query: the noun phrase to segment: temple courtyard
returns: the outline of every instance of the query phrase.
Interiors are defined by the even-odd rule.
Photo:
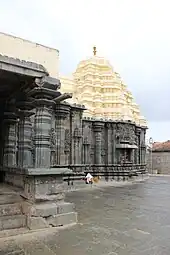
[[[86,255],[84,254],[99,255],[101,254],[106,255],[150,255],[154,254],[159,255],[170,255],[170,219],[169,215],[170,207],[170,177],[161,177],[150,177],[148,181],[130,185],[124,185],[120,187],[101,187],[72,192],[67,193],[67,201],[74,202],[79,216],[79,223],[69,228],[64,228],[59,230],[55,228],[25,234],[21,234],[14,237],[6,237],[0,238],[0,255],[7,255],[11,254],[19,255],[23,254],[32,255],[55,255]]]

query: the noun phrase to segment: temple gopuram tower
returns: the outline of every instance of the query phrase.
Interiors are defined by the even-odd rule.
[[[136,103],[131,93],[128,89],[126,85],[122,80],[119,73],[115,71],[109,61],[104,58],[97,55],[96,47],[93,47],[93,56],[89,59],[80,61],[76,69],[71,78],[60,77],[61,84],[62,84],[61,88],[62,92],[73,92],[73,97],[70,102],[76,102],[85,105],[86,109],[83,115],[85,117],[93,117],[98,119],[102,118],[105,119],[129,121],[135,122],[138,125],[143,126],[147,126],[145,118],[141,115],[139,107]]]

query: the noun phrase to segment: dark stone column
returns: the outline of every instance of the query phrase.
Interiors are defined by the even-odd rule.
[[[84,162],[82,163],[86,164],[90,164],[90,156],[89,151],[90,153],[89,149],[90,151],[90,144],[89,137],[85,137],[87,138],[84,138],[83,145],[83,154]]]
[[[141,164],[145,164],[146,163],[145,159],[146,155],[145,157],[146,153],[146,146],[143,144],[141,147]]]
[[[112,123],[112,136],[110,141],[112,148],[112,164],[116,164],[117,162],[116,147],[116,123]]]
[[[65,120],[68,116],[70,110],[70,106],[67,104],[60,104],[56,105],[55,113],[56,119],[56,154],[56,161],[57,165],[65,165],[65,156],[66,158],[65,151]]]
[[[134,165],[135,161],[135,149],[132,149],[131,154],[131,161]]]
[[[107,157],[107,162],[108,164],[112,164],[112,146],[113,142],[112,137],[112,127],[111,123],[107,123],[107,147],[108,145],[107,151],[107,155],[108,159]]]
[[[4,135],[5,135],[4,151],[4,155],[3,162],[4,166],[12,167],[16,167],[16,163],[17,145],[17,135],[16,131],[17,127],[17,116],[12,112],[5,112],[4,115],[4,121],[5,129],[6,131]]]
[[[54,104],[54,102],[50,100],[44,99],[38,99],[37,101],[37,105],[35,117],[35,133],[34,137],[35,153],[35,168],[50,168],[51,151],[50,146],[50,134],[51,128],[52,110],[51,108]]]
[[[77,164],[81,164],[81,153],[80,144],[80,140],[82,136],[81,132],[79,128],[75,128],[73,136],[74,138],[74,162],[75,166]]]
[[[143,137],[144,135],[143,140],[143,145],[144,143],[143,150],[143,164],[146,164],[146,128],[144,128],[143,131]]]
[[[139,146],[141,146],[140,142],[141,144],[140,139],[140,134],[141,130],[140,127],[137,127],[136,130],[135,134],[136,132],[136,144],[138,148],[135,150],[135,162],[136,164],[140,164],[141,160],[141,147]]]
[[[99,121],[95,121],[93,124],[93,128],[95,137],[95,164],[100,165],[102,162],[101,154],[102,146],[102,130],[104,126],[104,123]]]
[[[19,115],[20,119],[18,125],[18,152],[17,163],[19,167],[24,167],[26,168],[33,167],[32,143],[32,125],[31,121],[30,116],[34,114],[33,112],[26,110],[21,110],[20,112],[19,110]]]

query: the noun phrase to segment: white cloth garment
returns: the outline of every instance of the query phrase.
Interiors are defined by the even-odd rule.
[[[86,176],[86,179],[87,183],[91,182],[93,178],[93,177],[89,172]]]

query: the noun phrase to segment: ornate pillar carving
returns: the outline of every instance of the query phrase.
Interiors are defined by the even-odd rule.
[[[49,82],[45,80],[39,83],[36,83],[40,86],[35,88],[27,94],[30,96],[34,98],[35,102],[36,111],[34,121],[34,155],[35,153],[34,160],[34,167],[37,168],[46,168],[46,169],[50,168],[51,153],[50,142],[50,133],[51,129],[52,115],[53,109],[56,103],[53,100],[54,97],[56,97],[57,91],[51,89],[51,80],[51,78]]]
[[[130,160],[134,165],[135,161],[135,149],[132,149],[131,153],[130,157],[131,155]]]
[[[145,139],[146,129],[145,128],[141,128],[140,141],[141,139],[140,143],[141,155],[141,164],[145,164],[147,162],[145,161],[146,155],[146,148]]]
[[[20,121],[19,119],[18,128],[18,150],[17,163],[19,167],[27,167],[25,168],[33,167],[33,163],[32,146],[32,124],[30,118],[30,116],[34,114],[34,113],[27,110],[21,110],[19,113]]]
[[[107,164],[112,164],[112,145],[113,141],[112,140],[112,128],[111,123],[107,123],[106,128],[107,126]]]
[[[34,106],[33,101],[28,99],[29,100],[23,101],[18,101],[17,104],[19,120],[18,125],[18,146],[17,161],[17,165],[20,167],[30,168],[33,167],[33,158],[32,133],[33,128],[31,120],[31,118],[30,118],[34,113],[34,112],[30,110],[33,109]]]
[[[17,131],[16,133],[17,127],[17,117],[15,113],[11,112],[5,112],[4,115],[4,120],[5,134],[4,149],[4,153],[3,162],[4,166],[12,167],[16,167],[16,163],[17,147]]]
[[[79,128],[76,127],[73,134],[74,140],[74,162],[75,166],[77,164],[81,164],[81,157],[80,144],[80,140],[82,136],[82,134]]]
[[[65,131],[65,138],[64,145],[65,159],[65,164],[68,165],[69,165],[70,161],[70,148],[71,144],[70,135],[70,131],[71,130],[67,129]]]
[[[143,133],[143,137],[144,135],[143,140],[143,159],[142,163],[145,164],[146,164],[146,128],[144,128]]]
[[[116,123],[112,123],[112,133],[111,142],[110,140],[112,147],[112,164],[116,164],[117,163],[116,150]]]
[[[65,151],[65,120],[68,116],[70,110],[70,106],[67,104],[57,104],[56,107],[55,111],[56,123],[56,155],[56,164],[59,165],[65,165],[65,156],[66,158]]]
[[[141,162],[141,154],[140,139],[140,135],[141,131],[140,127],[137,127],[136,130],[135,134],[136,132],[136,144],[138,148],[135,150],[135,162],[136,164],[140,164]]]
[[[100,165],[102,162],[101,152],[102,146],[102,130],[104,126],[104,123],[99,121],[95,121],[93,124],[93,128],[95,137],[95,164]]]
[[[86,164],[90,164],[90,156],[89,151],[90,153],[89,149],[90,151],[90,142],[88,137],[85,137],[83,143],[83,154],[84,162],[82,163]]]
[[[35,167],[38,168],[50,168],[50,158],[51,154],[50,143],[50,137],[51,123],[52,111],[51,107],[55,104],[50,100],[38,99],[37,101],[37,105],[35,117],[35,133],[34,137],[35,153]]]

